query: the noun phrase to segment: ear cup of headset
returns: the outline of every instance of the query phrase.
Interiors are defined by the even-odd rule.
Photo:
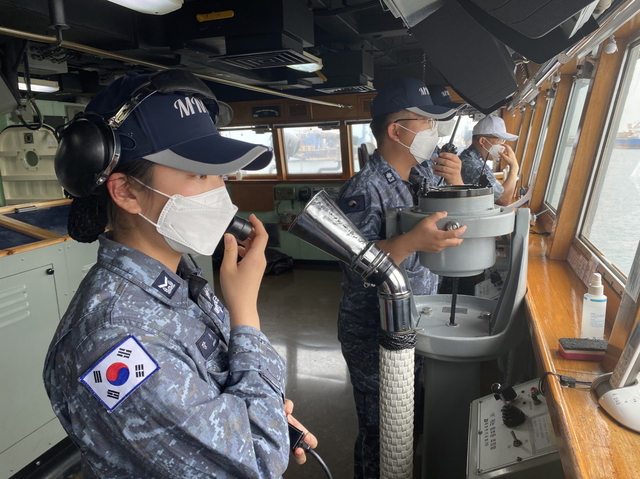
[[[76,197],[85,197],[94,193],[99,186],[96,181],[109,164],[117,148],[116,141],[116,136],[112,128],[99,116],[92,117],[88,116],[74,120],[62,133],[54,161],[55,172],[59,181],[66,191]]]

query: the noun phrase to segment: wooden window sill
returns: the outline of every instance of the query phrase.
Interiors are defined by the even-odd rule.
[[[582,388],[565,388],[560,386],[557,378],[548,376],[545,383],[546,396],[566,478],[586,479],[607,478],[634,479],[640,477],[640,435],[625,428],[613,420],[599,406],[590,390]],[[540,374],[547,371],[574,377],[578,380],[592,381],[605,372],[601,362],[569,360],[562,358],[558,352],[558,339],[562,337],[580,337],[582,295],[586,292],[586,288],[566,261],[547,259],[548,236],[531,235],[529,244],[528,287],[526,298],[527,318]],[[605,338],[611,333],[607,327]]]

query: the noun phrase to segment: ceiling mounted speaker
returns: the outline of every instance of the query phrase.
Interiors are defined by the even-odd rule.
[[[514,73],[515,65],[506,47],[479,24],[458,4],[450,2],[411,29],[412,35],[416,38],[431,62],[448,82],[460,95],[465,101],[483,113],[488,114],[507,103],[518,88]]]
[[[545,2],[543,6],[529,0],[510,0],[506,2],[494,0],[457,0],[460,5],[483,27],[503,43],[533,62],[541,64],[570,47],[597,29],[599,25],[591,15],[595,5],[585,8],[581,8],[591,2],[584,0],[553,0]],[[492,7],[499,2],[499,6]]]

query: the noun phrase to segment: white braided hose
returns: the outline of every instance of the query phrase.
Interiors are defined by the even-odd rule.
[[[410,348],[397,351],[390,351],[380,345],[380,479],[412,479],[413,469],[413,433],[414,411],[414,376],[415,348]]]

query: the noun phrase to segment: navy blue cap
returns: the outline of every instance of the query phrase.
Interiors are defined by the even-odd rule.
[[[455,109],[442,106],[434,105],[427,87],[422,81],[412,78],[404,78],[395,81],[383,88],[372,101],[371,106],[371,115],[374,117],[402,110],[407,110],[419,115],[440,120],[447,120],[452,118],[457,113]]]
[[[177,92],[165,94],[157,92],[143,100],[116,130],[121,144],[121,155],[118,164],[125,164],[141,158],[163,165],[199,174],[220,175],[232,173],[241,169],[258,170],[268,166],[273,156],[271,148],[220,136],[212,118],[202,101],[198,98]],[[99,114],[108,121],[131,96],[136,89],[148,82],[148,75],[140,75],[134,72],[130,72],[99,92],[87,106],[86,112]]]
[[[442,106],[448,108],[459,110],[463,109],[467,107],[467,103],[456,103],[451,100],[451,96],[448,90],[445,86],[439,85],[431,85],[427,88],[429,88],[431,98],[434,105]]]

